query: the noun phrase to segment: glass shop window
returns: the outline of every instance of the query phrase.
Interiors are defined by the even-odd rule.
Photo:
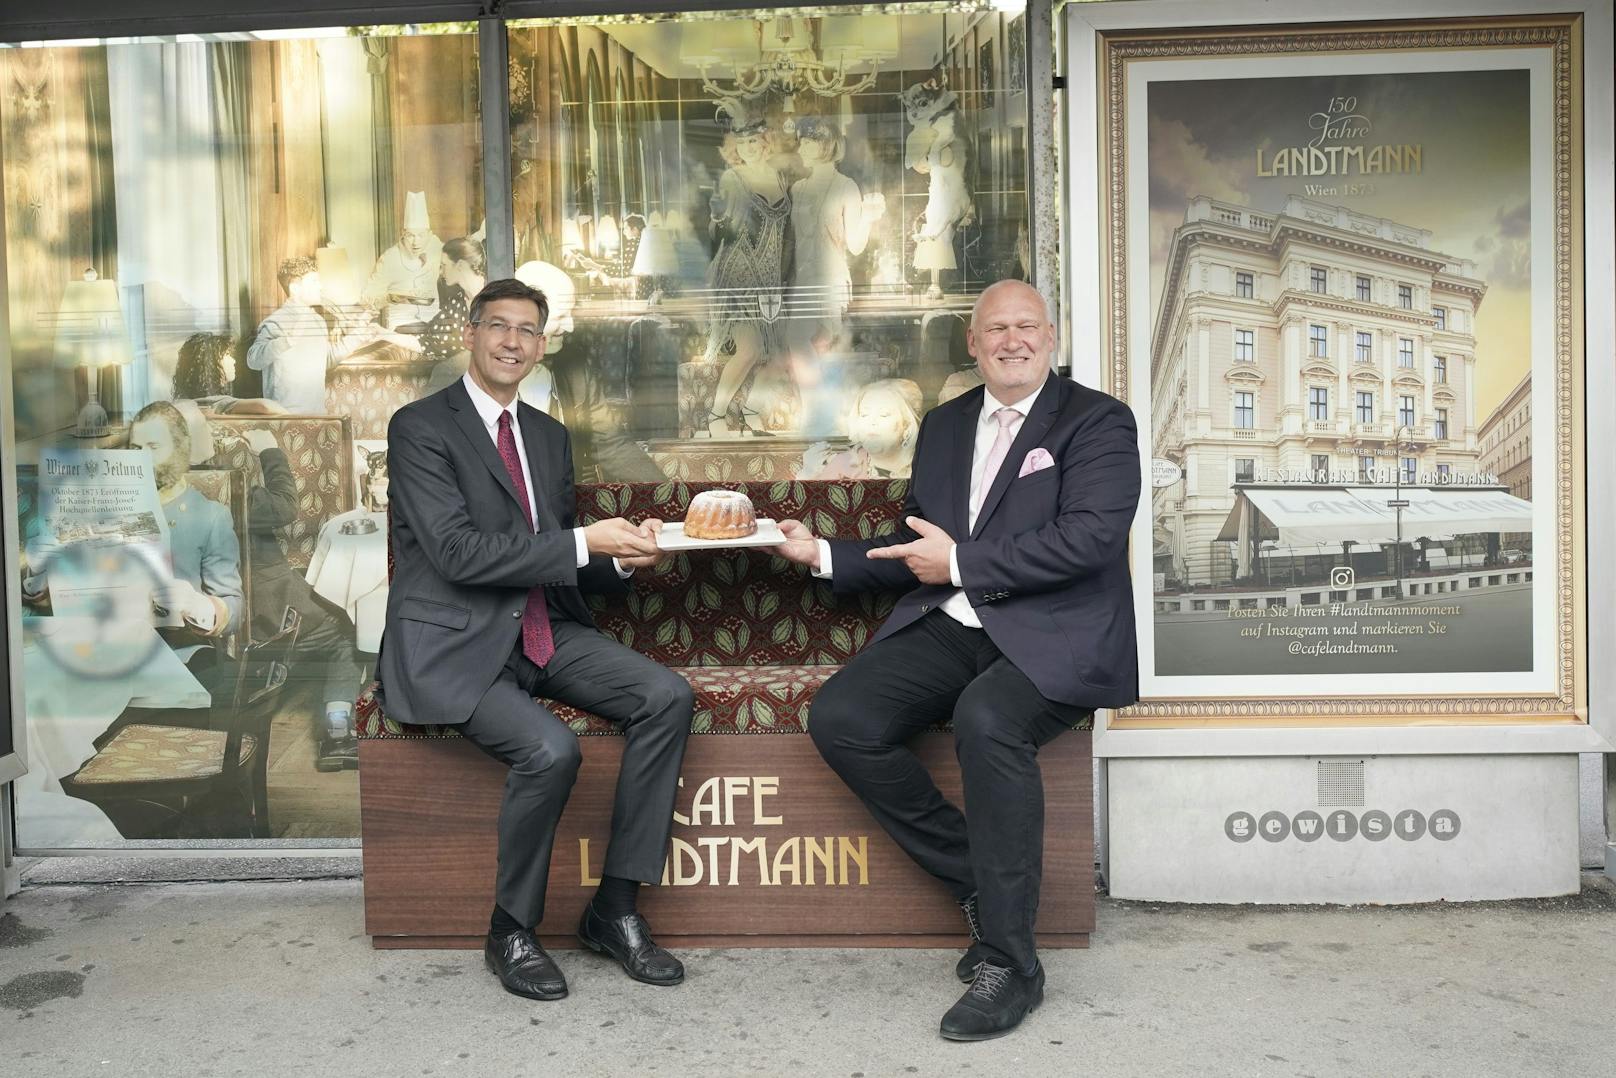
[[[548,358],[521,389],[529,401],[561,417],[571,431],[579,480],[662,481],[665,477],[730,480],[907,477],[919,420],[928,409],[981,383],[965,344],[971,305],[981,289],[1000,278],[1028,279],[1025,29],[1022,16],[979,5],[929,4],[911,10],[886,7],[608,19],[514,21],[510,32],[513,183],[518,273],[554,297]]]
[[[133,840],[284,839],[310,845],[359,835],[353,705],[375,660],[386,590],[386,426],[394,410],[438,385],[459,342],[455,294],[483,270],[476,37],[462,28],[420,26],[201,35],[0,49],[0,152],[3,156],[9,320],[19,497],[5,524],[20,539],[26,715],[35,768],[19,783],[18,836],[23,847],[111,847]]]

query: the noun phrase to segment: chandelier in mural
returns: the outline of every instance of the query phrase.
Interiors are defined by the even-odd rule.
[[[883,56],[847,43],[828,47],[822,40],[822,19],[783,15],[771,20],[756,21],[757,58],[748,63],[720,56],[690,56],[688,60],[699,68],[704,92],[718,99],[750,101],[771,93],[785,98],[785,111],[792,112],[794,96],[804,91],[826,99],[856,94],[874,85]],[[731,69],[728,84],[712,76],[711,68],[727,60]],[[869,63],[869,69],[861,75],[849,76],[849,63]],[[826,51],[836,53],[834,63],[825,60]]]

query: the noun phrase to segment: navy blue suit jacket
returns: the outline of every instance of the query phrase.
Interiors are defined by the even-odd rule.
[[[1141,471],[1134,417],[1121,401],[1052,373],[1033,405],[983,503],[974,529],[967,534],[969,485],[976,430],[985,394],[980,387],[931,410],[920,425],[904,517],[918,516],[945,529],[957,543],[957,561],[964,590],[993,643],[1050,700],[1085,707],[1120,707],[1136,701],[1138,684],[1135,625],[1127,552],[1128,534],[1141,492]],[[943,602],[954,590],[951,585],[921,585],[900,560],[869,560],[864,553],[871,548],[908,542],[919,537],[901,522],[895,534],[871,540],[832,541],[832,583],[837,591],[908,588],[871,643],[904,628]],[[1047,450],[1055,465],[1021,477],[1021,464],[1036,446]]]

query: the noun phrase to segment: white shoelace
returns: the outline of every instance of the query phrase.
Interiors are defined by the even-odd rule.
[[[961,907],[967,920],[970,938],[974,942],[979,942],[982,938],[981,927],[979,919],[976,899],[971,899],[961,903]]]
[[[988,999],[994,998],[1008,985],[1011,971],[1006,968],[984,963],[978,969],[976,978],[969,993]]]

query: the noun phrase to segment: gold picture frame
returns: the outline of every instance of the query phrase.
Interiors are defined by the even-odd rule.
[[[1109,730],[1259,727],[1572,724],[1588,722],[1585,460],[1583,220],[1583,17],[1580,13],[1206,28],[1101,29],[1094,48],[1098,126],[1098,174],[1103,388],[1135,407],[1144,445],[1157,457],[1161,431],[1175,423],[1199,432],[1179,443],[1183,458],[1164,457],[1178,469],[1182,495],[1175,510],[1160,509],[1170,498],[1157,499],[1148,483],[1144,499],[1150,504],[1133,533],[1135,606],[1141,632],[1141,701],[1110,716]],[[1481,381],[1470,380],[1486,338],[1472,341],[1460,385],[1448,390],[1446,356],[1431,357],[1443,360],[1440,391],[1431,385],[1438,375],[1397,369],[1404,356],[1382,355],[1379,328],[1371,333],[1369,369],[1351,372],[1345,345],[1331,357],[1337,339],[1356,339],[1362,360],[1365,334],[1358,322],[1411,326],[1384,331],[1415,339],[1421,360],[1431,351],[1429,325],[1410,311],[1402,290],[1382,295],[1380,279],[1369,270],[1353,271],[1367,256],[1352,248],[1374,242],[1408,266],[1441,263],[1446,254],[1430,246],[1435,235],[1453,243],[1460,214],[1434,211],[1444,224],[1400,230],[1387,207],[1435,203],[1430,193],[1413,194],[1408,161],[1393,163],[1391,146],[1377,163],[1385,172],[1364,172],[1372,150],[1367,135],[1378,115],[1330,129],[1330,113],[1315,108],[1326,120],[1314,130],[1324,146],[1360,147],[1332,153],[1325,171],[1309,174],[1319,160],[1290,155],[1289,147],[1306,141],[1240,127],[1239,104],[1268,96],[1281,103],[1293,98],[1304,115],[1311,106],[1291,89],[1311,90],[1334,78],[1344,99],[1355,85],[1372,89],[1378,101],[1417,99],[1422,77],[1439,74],[1448,86],[1464,86],[1467,72],[1502,95],[1506,81],[1529,87],[1524,110],[1527,239],[1520,251],[1532,266],[1546,266],[1548,274],[1528,272],[1523,296],[1498,289],[1529,315],[1525,402],[1530,430],[1552,440],[1552,459],[1528,458],[1533,493],[1530,536],[1552,548],[1552,557],[1534,562],[1529,544],[1524,571],[1499,558],[1516,553],[1491,544],[1482,552],[1452,554],[1455,572],[1435,571],[1422,580],[1405,571],[1402,507],[1397,506],[1396,583],[1378,578],[1358,587],[1351,540],[1315,559],[1291,557],[1293,585],[1297,559],[1316,570],[1331,560],[1346,561],[1343,589],[1330,582],[1282,589],[1271,583],[1236,586],[1239,580],[1256,581],[1259,556],[1284,547],[1265,548],[1264,527],[1287,534],[1262,515],[1263,498],[1301,485],[1288,480],[1264,488],[1239,468],[1252,458],[1233,457],[1227,450],[1242,434],[1271,460],[1326,460],[1323,488],[1343,490],[1342,500],[1367,489],[1333,473],[1339,462],[1385,451],[1389,424],[1350,414],[1347,394],[1355,384],[1373,385],[1371,407],[1384,401],[1417,399],[1422,411],[1447,401],[1435,438],[1422,414],[1418,424],[1399,410],[1391,447],[1397,492],[1385,504],[1404,504],[1401,487],[1409,461],[1450,459],[1479,462],[1467,482],[1501,495],[1503,491],[1486,485],[1477,436],[1483,422],[1474,414],[1476,397],[1488,391]],[[1237,668],[1260,649],[1231,645],[1235,615],[1253,611],[1256,627],[1303,613],[1294,602],[1312,602],[1338,624],[1363,623],[1351,610],[1435,609],[1476,609],[1492,597],[1488,588],[1511,595],[1509,620],[1499,613],[1500,625],[1529,624],[1531,631],[1523,648],[1498,661],[1528,665],[1476,671],[1463,669],[1464,654],[1447,656],[1452,669],[1382,669],[1367,657],[1358,668],[1309,655],[1292,671],[1276,670],[1277,659],[1254,660],[1250,674]],[[1229,198],[1192,198],[1177,236],[1196,223],[1224,232],[1219,241],[1246,252],[1230,258],[1230,265],[1257,265],[1247,275],[1231,269],[1228,281],[1216,281],[1204,265],[1202,278],[1180,292],[1248,298],[1249,317],[1282,323],[1265,339],[1261,329],[1228,345],[1213,339],[1214,327],[1233,323],[1217,316],[1214,303],[1178,299],[1184,325],[1174,322],[1167,301],[1169,268],[1161,255],[1163,227],[1153,193],[1164,187],[1162,162],[1188,144],[1199,152],[1178,154],[1204,169],[1199,178],[1190,166],[1174,182],[1224,188]],[[1234,548],[1248,547],[1245,561],[1233,554],[1227,582],[1219,578],[1213,555],[1199,553],[1200,539],[1223,511],[1214,489],[1223,480],[1208,475],[1233,462],[1235,480],[1228,485],[1229,518],[1220,534],[1228,534],[1243,513]],[[1198,372],[1182,361],[1184,387],[1152,382],[1158,360],[1165,374],[1168,329],[1182,330],[1185,352],[1207,354]],[[1299,254],[1311,244],[1342,252],[1342,266],[1323,266],[1323,289],[1295,276]],[[1198,98],[1184,113],[1205,120],[1202,127],[1172,119],[1184,128],[1163,136],[1170,110],[1152,113],[1158,87],[1176,93],[1179,100]],[[1173,570],[1175,558],[1183,567],[1200,558],[1203,584],[1183,584],[1171,594],[1159,564]],[[1403,195],[1359,198],[1364,183],[1339,182],[1356,163],[1358,176],[1389,177],[1381,186]],[[1254,158],[1237,173],[1217,154],[1244,139]],[[1215,379],[1234,396],[1233,418],[1219,412],[1208,384]],[[1198,671],[1222,663],[1233,673],[1161,673],[1156,648],[1182,669]],[[1187,659],[1182,644],[1199,633],[1215,654],[1203,660]],[[1441,287],[1460,291],[1465,275],[1436,269],[1429,294]],[[1454,473],[1440,463],[1431,484],[1433,501],[1461,494],[1439,489]],[[1170,512],[1199,517],[1192,526],[1181,523],[1177,535],[1156,526]],[[1452,134],[1433,125],[1425,139],[1438,149],[1457,145]],[[1243,409],[1260,412],[1267,401],[1273,413],[1268,435]],[[1278,206],[1273,178],[1297,185],[1294,193]],[[1481,321],[1484,287],[1470,290],[1476,305],[1468,314]],[[1156,422],[1166,411],[1164,396],[1180,402],[1172,422]],[[1362,290],[1364,277],[1375,276],[1371,303]],[[1489,237],[1477,231],[1470,248],[1485,249]],[[1444,347],[1447,314],[1444,308],[1436,347]],[[1310,378],[1325,392],[1305,400]],[[1450,411],[1460,408],[1453,421],[1464,437],[1450,434]],[[1337,664],[1329,673],[1316,673],[1320,661]],[[1259,260],[1265,256],[1276,262],[1270,275]],[[1417,448],[1411,438],[1416,431],[1427,432]],[[1305,346],[1302,335],[1325,330]],[[1181,577],[1192,579],[1197,570],[1182,568]],[[1271,276],[1266,297],[1262,294],[1264,276]],[[1157,621],[1169,627],[1158,638]],[[1192,333],[1211,343],[1196,345]],[[1419,176],[1428,161],[1417,159]],[[1173,474],[1158,464],[1163,479]],[[1326,211],[1335,200],[1335,219]],[[1469,581],[1482,579],[1473,593]],[[1475,122],[1463,115],[1454,123]]]

